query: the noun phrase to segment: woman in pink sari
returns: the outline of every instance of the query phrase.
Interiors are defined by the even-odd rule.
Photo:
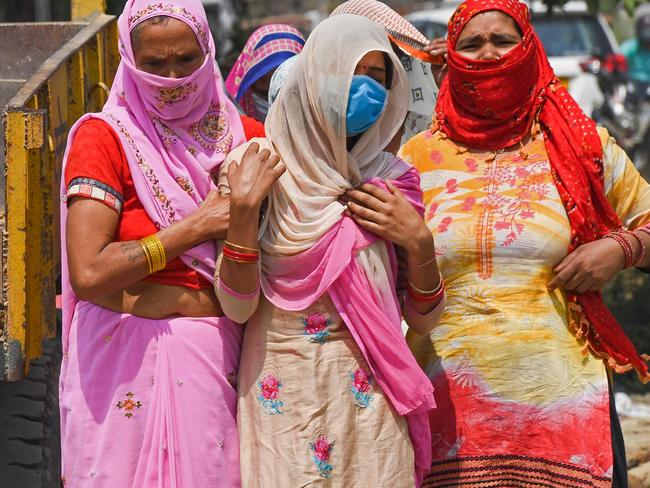
[[[409,293],[402,303],[407,323],[423,334],[434,326],[443,307],[444,293],[436,263],[433,241],[423,222],[419,177],[412,167],[384,150],[404,122],[408,105],[408,86],[405,74],[381,26],[359,16],[343,15],[324,20],[312,33],[266,118],[266,138],[233,151],[227,161],[237,161],[258,146],[278,154],[286,169],[269,194],[258,245],[257,206],[248,215],[230,207],[232,217],[216,287],[226,314],[237,321],[247,320],[239,378],[238,425],[241,446],[242,484],[247,487],[289,487],[321,485],[336,487],[389,486],[393,488],[412,487],[419,483],[430,462],[430,437],[427,412],[435,406],[431,385],[407,348],[400,324],[400,301],[395,290],[397,269],[393,242],[408,252]],[[372,227],[364,217],[350,218],[340,198],[358,184],[377,195],[391,217]],[[233,201],[255,188],[238,175],[250,167],[246,161],[222,168],[221,190],[232,193]],[[241,316],[231,309],[229,297],[251,300],[262,289],[258,307]],[[239,268],[247,268],[253,278],[257,267],[240,261],[261,255],[261,281],[244,280]]]
[[[239,360],[242,329],[224,316],[213,289],[217,240],[224,238],[228,222],[228,202],[217,195],[212,177],[231,148],[245,141],[238,113],[223,91],[221,75],[214,60],[215,48],[200,0],[175,0],[169,4],[148,0],[129,0],[118,22],[122,59],[108,100],[102,112],[84,116],[71,130],[64,167],[62,218],[63,261],[63,359],[60,384],[63,484],[68,487],[240,487],[235,381]],[[262,190],[273,181],[268,179],[257,184]]]

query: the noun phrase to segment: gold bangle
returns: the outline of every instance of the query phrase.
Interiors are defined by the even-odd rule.
[[[139,242],[141,246],[147,262],[148,268],[148,273],[152,275],[152,268],[153,270],[152,263],[152,258],[148,248],[147,247],[143,240],[140,240]]]
[[[148,251],[150,257],[151,263],[150,269],[152,274],[157,271],[160,265],[160,258],[157,247],[154,242],[146,238],[144,240],[144,244]]]
[[[149,275],[165,269],[166,265],[166,256],[164,247],[156,234],[140,239],[140,243],[143,248],[149,267]]]
[[[232,248],[234,250],[238,250],[242,252],[259,254],[259,248],[251,248],[234,244],[227,240],[224,242],[225,246]]]

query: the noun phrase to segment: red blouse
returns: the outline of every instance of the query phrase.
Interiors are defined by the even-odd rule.
[[[250,140],[254,138],[265,138],[265,129],[264,124],[251,117],[242,114],[240,117],[242,122],[246,140]]]
[[[149,217],[137,196],[127,159],[118,136],[106,122],[96,119],[90,119],[80,125],[71,146],[64,177],[67,189],[67,198],[78,197],[90,198],[101,202],[116,211],[120,217],[115,238],[118,242],[137,240],[155,233],[159,230]],[[194,289],[209,288],[213,285],[194,270],[185,265],[179,257],[167,262],[166,268],[145,278],[145,280],[165,285],[183,286]]]

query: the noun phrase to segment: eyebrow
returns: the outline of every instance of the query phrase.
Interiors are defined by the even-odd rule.
[[[489,35],[492,39],[517,41],[518,37],[510,34],[502,33],[494,33]],[[482,34],[476,34],[476,35],[469,37],[463,39],[458,42],[458,45],[462,48],[466,44],[471,44],[482,39]]]
[[[380,72],[385,74],[388,71],[384,68],[372,66],[371,66],[367,68],[369,72],[370,71],[373,71]]]
[[[458,41],[458,44],[461,46],[465,44],[470,44],[477,41],[480,41],[482,38],[481,34],[477,34],[475,35],[470,37],[464,38]]]

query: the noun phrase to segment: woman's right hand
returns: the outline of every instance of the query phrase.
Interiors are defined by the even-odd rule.
[[[230,209],[230,201],[229,197],[223,197],[217,189],[209,192],[199,208],[194,215],[196,220],[196,224],[201,230],[201,241],[214,240],[221,240],[225,238],[228,229]]]
[[[280,161],[279,156],[272,154],[267,148],[259,152],[259,144],[251,143],[245,152],[239,165],[233,162],[228,166],[227,175],[230,191],[231,208],[259,209],[263,201],[266,197],[272,186],[286,170],[285,164]]]

